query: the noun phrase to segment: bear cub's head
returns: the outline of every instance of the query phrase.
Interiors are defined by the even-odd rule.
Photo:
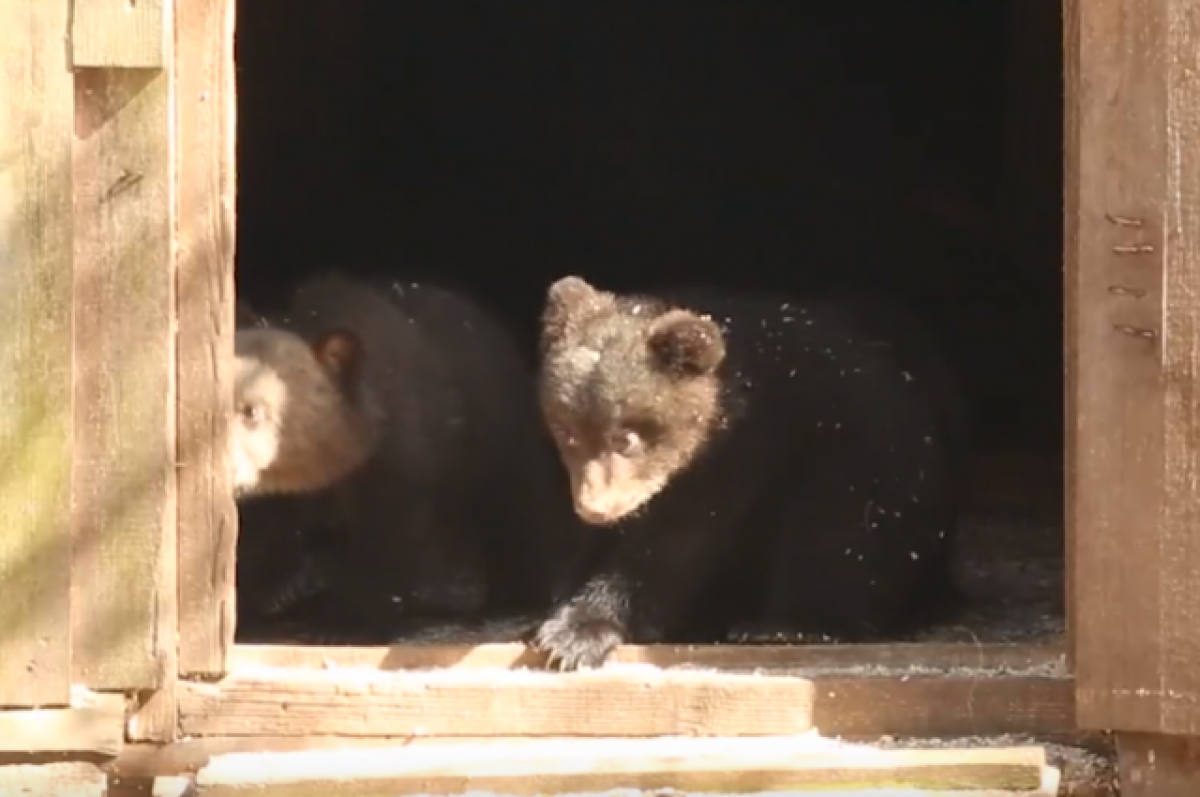
[[[233,417],[230,432],[234,490],[239,497],[283,493],[311,493],[330,487],[357,470],[371,455],[378,432],[378,417],[362,379],[364,352],[360,339],[352,332],[336,329],[311,342],[281,328],[240,328],[236,333],[236,374]]]
[[[593,525],[611,525],[643,508],[673,477],[692,462],[721,420],[721,386],[717,370],[726,355],[722,329],[710,318],[646,298],[618,295],[596,289],[579,277],[568,276],[550,286],[542,318],[542,359],[538,385],[542,412],[570,477],[575,509],[582,520]]]

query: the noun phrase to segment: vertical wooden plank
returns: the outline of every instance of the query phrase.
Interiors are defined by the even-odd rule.
[[[233,52],[234,0],[191,0],[177,4],[177,48],[179,216],[177,260],[179,329],[178,352],[180,651],[179,671],[188,674],[222,674],[235,631],[234,561],[236,538],[236,514],[229,482],[224,426],[231,410],[235,305],[233,279],[235,163],[235,97]]]
[[[73,484],[75,537],[71,610],[74,680],[95,689],[155,688],[163,684],[174,663],[175,631],[160,624],[174,612],[174,566],[164,568],[164,550],[173,548],[175,528],[173,201],[171,147],[171,80],[167,70],[81,69],[75,72],[75,467]]]
[[[1064,403],[1064,461],[1063,465],[1065,560],[1064,587],[1065,592],[1067,664],[1073,672],[1077,653],[1076,630],[1078,600],[1076,596],[1075,583],[1078,560],[1076,555],[1077,509],[1079,498],[1076,489],[1079,483],[1077,466],[1079,415],[1080,410],[1078,368],[1079,335],[1078,308],[1079,197],[1081,186],[1081,153],[1079,105],[1082,99],[1080,81],[1080,0],[1062,0],[1063,89],[1063,220],[1064,306],[1063,329]]]
[[[1072,301],[1075,389],[1072,477],[1074,638],[1078,720],[1083,726],[1157,730],[1160,689],[1157,666],[1161,660],[1158,524],[1162,478],[1162,387],[1160,377],[1164,175],[1162,123],[1165,99],[1160,51],[1165,45],[1165,0],[1079,0],[1076,7],[1078,48],[1069,101],[1074,109],[1076,160],[1073,186],[1074,247],[1068,254],[1067,285]]]
[[[1165,61],[1166,81],[1164,230],[1165,234],[1165,325],[1162,351],[1164,387],[1164,481],[1160,525],[1162,670],[1161,687],[1164,694],[1162,726],[1163,731],[1200,736],[1200,560],[1200,69],[1196,60],[1200,49],[1200,0],[1172,0],[1167,4]]]
[[[0,580],[5,595],[0,610],[0,705],[67,705],[70,699],[69,600],[71,542],[70,531],[72,329],[71,174],[72,81],[62,43],[67,27],[67,3],[41,0],[0,0],[0,203],[0,374],[0,550]]]
[[[1200,728],[1200,672],[1195,665],[1200,639],[1200,517],[1196,492],[1200,463],[1200,394],[1200,316],[1197,196],[1200,178],[1200,84],[1194,63],[1200,25],[1200,0],[1088,0],[1075,4],[1078,47],[1069,85],[1073,116],[1067,144],[1073,147],[1068,272],[1074,380],[1072,483],[1072,586],[1078,721],[1085,727],[1150,732],[1197,733]]]
[[[166,0],[71,0],[72,9],[71,32],[72,65],[76,68],[164,68],[169,47],[166,22],[169,18],[169,8],[165,8]]]

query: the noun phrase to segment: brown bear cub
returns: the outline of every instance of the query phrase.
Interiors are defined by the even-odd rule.
[[[576,513],[597,531],[573,589],[537,631],[533,642],[563,669],[598,666],[618,643],[723,642],[736,627],[761,627],[848,641],[901,633],[928,619],[931,606],[952,593],[947,557],[956,514],[956,475],[966,438],[953,382],[939,356],[903,311],[885,311],[879,301],[829,300],[804,303],[694,291],[655,297],[618,295],[596,289],[578,277],[566,277],[551,286],[544,312],[540,390],[543,413],[570,476]]]
[[[559,562],[569,559],[573,536],[562,527],[574,523],[563,471],[538,415],[533,378],[504,328],[468,299],[427,285],[380,286],[332,275],[311,279],[295,292],[285,315],[265,326],[243,325],[236,332],[236,397],[231,439],[235,486],[241,505],[263,496],[304,497],[310,501],[308,527],[282,531],[305,544],[312,533],[341,535],[314,584],[325,585],[345,633],[357,639],[391,633],[405,619],[529,611],[548,605]],[[281,516],[268,510],[264,528]]]
[[[318,604],[327,585],[325,564],[332,558],[326,548],[339,542],[337,533],[320,526],[319,495],[277,494],[253,497],[238,503],[240,533],[237,542],[238,638],[261,641],[298,624],[302,628],[313,625],[312,604]],[[269,327],[270,321],[239,299],[236,308],[237,329]]]

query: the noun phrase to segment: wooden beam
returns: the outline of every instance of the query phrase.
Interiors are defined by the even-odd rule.
[[[180,683],[181,732],[187,736],[301,735],[388,736],[551,736],[788,735],[812,730],[849,737],[900,736],[951,736],[1017,733],[1055,733],[1072,729],[1072,682],[1065,678],[977,674],[874,677],[767,675],[613,665],[600,670],[572,673],[464,669],[409,672],[259,669],[236,671],[217,684]]]
[[[97,689],[157,688],[163,684],[168,656],[173,660],[176,630],[159,627],[162,612],[173,613],[172,569],[165,569],[164,549],[174,538],[174,303],[170,77],[166,72],[88,69],[75,72],[76,106],[74,236],[75,280],[74,554],[72,568],[72,674],[75,681]]]
[[[813,738],[745,739],[572,740],[516,746],[486,742],[429,747],[306,753],[236,754],[217,757],[196,775],[197,793],[206,797],[226,797],[266,791],[279,797],[344,797],[397,794],[455,794],[478,791],[518,795],[601,792],[616,789],[748,793],[796,790],[917,789],[987,789],[1035,791],[1046,781],[1045,752],[1039,747],[903,750],[882,750]]]
[[[0,170],[0,384],[0,583],[4,590],[0,619],[0,706],[65,705],[69,702],[70,652],[69,596],[71,565],[70,525],[72,361],[71,140],[73,105],[71,75],[62,53],[69,3],[41,0],[7,0],[0,5]]]
[[[33,765],[29,764],[0,766],[0,794],[52,795],[69,795],[73,797],[106,797],[106,776],[95,764],[76,762],[62,762],[49,764]]]
[[[66,752],[73,753],[91,753],[114,756],[121,752],[124,743],[126,701],[123,695],[92,693],[76,687],[70,708],[12,710],[0,712],[0,753],[18,753],[32,751],[40,753]]]
[[[1200,672],[1193,655],[1200,644],[1200,550],[1200,505],[1194,495],[1200,476],[1200,250],[1200,87],[1195,79],[1195,53],[1200,44],[1200,0],[1085,0],[1068,5],[1069,170],[1067,295],[1070,299],[1072,395],[1071,520],[1071,594],[1080,724],[1090,728],[1200,735]]]
[[[1122,797],[1193,797],[1200,792],[1200,738],[1131,733],[1117,734],[1118,768]]]
[[[937,644],[905,643],[891,644],[779,646],[766,645],[625,645],[613,651],[610,662],[664,667],[714,668],[723,670],[822,671],[890,672],[903,671],[944,672],[958,670],[1039,672],[1047,675],[1064,674],[1064,646],[1053,644]],[[309,669],[369,668],[388,671],[445,668],[466,669],[514,669],[543,667],[545,656],[519,643],[491,643],[476,645],[403,645],[368,647],[234,645],[230,669],[261,667]]]
[[[172,675],[168,683],[156,690],[140,690],[133,699],[126,725],[126,737],[133,742],[171,742],[178,738],[178,720],[177,683]]]
[[[1081,150],[1079,105],[1082,99],[1079,69],[1079,55],[1081,51],[1079,0],[1062,0],[1063,90],[1064,94],[1063,139],[1063,180],[1064,304],[1063,327],[1064,401],[1065,407],[1063,477],[1061,483],[1063,488],[1065,573],[1064,577],[1067,659],[1073,673],[1078,652],[1075,579],[1080,562],[1076,556],[1081,478],[1077,459],[1087,454],[1080,449],[1078,412],[1082,409],[1079,379],[1078,359],[1081,342],[1078,338],[1083,329],[1079,322],[1079,259],[1080,248],[1079,231],[1082,154]]]
[[[1159,519],[1161,660],[1158,683],[1163,695],[1161,728],[1166,732],[1200,736],[1200,676],[1195,657],[1200,641],[1200,541],[1200,501],[1196,500],[1200,479],[1200,86],[1197,82],[1196,54],[1200,49],[1200,0],[1169,0],[1165,14],[1166,48],[1160,55],[1166,65],[1165,164],[1164,224],[1165,268],[1162,368],[1165,385],[1163,426],[1164,468],[1163,502]]]
[[[191,0],[178,4],[176,22],[177,47],[175,60],[177,93],[178,243],[176,254],[178,324],[177,347],[178,387],[178,488],[180,648],[178,669],[186,674],[218,675],[224,673],[235,630],[235,578],[236,517],[224,444],[226,420],[232,412],[235,206],[235,95],[233,49],[234,0]]]
[[[70,34],[72,66],[76,68],[138,68],[161,69],[168,63],[169,36],[168,25],[170,18],[169,0],[72,0],[73,11]]]
[[[1162,23],[1157,0],[1136,9],[1124,0],[1077,0],[1065,7],[1067,102],[1067,241],[1065,285],[1067,304],[1068,411],[1070,556],[1069,590],[1080,721],[1090,727],[1108,727],[1107,721],[1128,713],[1130,706],[1112,707],[1108,688],[1141,680],[1145,688],[1158,655],[1157,588],[1152,582],[1160,566],[1155,540],[1161,481],[1161,394],[1158,357],[1162,272],[1153,255],[1161,250],[1161,136],[1153,119],[1160,114],[1162,91],[1154,76]],[[1127,332],[1134,330],[1150,331],[1151,340]],[[1157,720],[1142,716],[1138,724]]]
[[[464,747],[479,744],[514,749],[523,746],[586,741],[602,744],[608,741],[627,743],[630,739],[615,739],[568,737],[491,737],[487,739],[317,736],[193,737],[167,745],[127,744],[120,755],[106,764],[105,771],[110,775],[110,784],[143,784],[148,796],[149,782],[156,777],[188,775],[202,769],[215,757],[235,753],[298,753],[318,751],[376,751],[400,747],[413,750],[442,746]],[[1048,789],[1044,795],[1069,795],[1073,797],[1115,797],[1115,754],[1106,736],[1070,732],[1061,734],[926,739],[866,738],[857,741],[885,749],[951,749],[963,747],[1030,745],[1045,745],[1049,762],[1060,774],[1060,789]],[[938,792],[939,797],[952,797],[950,792]]]
[[[138,691],[136,708],[130,714],[126,728],[128,738],[132,741],[173,742],[178,736],[178,711],[175,689],[179,666],[179,564],[178,481],[177,469],[173,467],[164,484],[162,512],[163,534],[157,560],[156,619],[157,623],[156,652],[159,678],[156,689]],[[158,55],[171,83],[165,122],[168,147],[165,152],[170,181],[167,213],[171,226],[171,251],[163,260],[171,264],[170,295],[165,303],[170,309],[171,335],[168,349],[170,369],[167,378],[168,392],[164,423],[171,449],[169,453],[173,466],[178,462],[178,392],[177,388],[178,274],[174,257],[178,250],[179,210],[178,188],[179,172],[177,168],[179,141],[178,127],[175,123],[178,112],[178,96],[174,58],[173,18],[179,4],[168,0],[159,0],[139,8],[139,13],[150,16],[157,12],[162,19],[148,21],[146,26],[163,33]]]
[[[810,731],[814,684],[801,678],[677,672],[668,676],[657,670],[628,674],[609,669],[575,674],[465,670],[393,673],[364,670],[311,671],[262,669],[235,672],[216,685],[188,683],[181,697],[181,723],[184,735],[315,734],[416,736],[565,735],[622,736],[671,735],[776,735]]]

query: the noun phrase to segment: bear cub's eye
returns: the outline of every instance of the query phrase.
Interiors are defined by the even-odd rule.
[[[609,440],[609,447],[612,452],[621,456],[630,457],[638,455],[643,450],[644,444],[643,437],[631,429],[619,429],[611,434]]]
[[[265,417],[265,413],[264,409],[261,405],[248,402],[241,405],[239,409],[239,413],[246,426],[253,428],[261,424]]]

